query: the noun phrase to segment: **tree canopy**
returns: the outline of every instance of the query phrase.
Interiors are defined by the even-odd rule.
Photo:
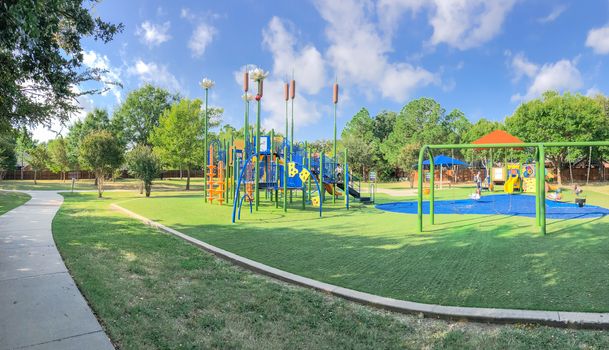
[[[80,159],[84,167],[93,171],[97,181],[98,191],[98,195],[101,199],[104,188],[104,181],[106,176],[112,174],[112,172],[120,166],[123,160],[123,154],[124,150],[118,140],[108,131],[103,130],[93,132],[86,136],[83,141],[80,148]]]
[[[146,146],[140,145],[128,152],[126,158],[126,163],[129,174],[142,181],[144,186],[146,198],[150,196],[152,185],[152,181],[159,175],[160,169],[160,161],[156,155],[155,155],[150,147]]]
[[[562,95],[556,92],[551,91],[543,94],[541,98],[521,104],[512,115],[506,119],[506,127],[509,132],[527,142],[565,142],[607,140],[609,136],[608,120],[601,105],[590,98],[579,94],[566,93]],[[577,149],[563,147],[547,148],[546,156],[553,164],[557,170],[558,180],[561,181],[560,169],[567,160],[570,152],[577,152]]]
[[[80,109],[75,100],[79,95],[101,92],[104,88],[82,91],[76,87],[85,81],[103,81],[105,70],[83,66],[83,52],[81,41],[87,37],[107,43],[124,28],[122,24],[115,25],[93,16],[89,5],[95,1],[73,0],[44,0],[42,1],[3,1],[0,7],[0,130],[6,130],[17,124],[49,124],[55,117],[65,122],[73,112]],[[104,81],[104,86],[114,82]]]
[[[119,138],[123,143],[131,145],[150,145],[149,137],[153,129],[159,125],[159,119],[166,109],[170,108],[171,104],[179,100],[178,94],[172,94],[165,89],[148,84],[142,87],[129,93],[126,99],[114,113],[112,122]]]
[[[164,163],[174,166],[185,167],[187,170],[187,182],[186,189],[190,190],[190,170],[197,164],[203,164],[203,119],[201,115],[201,101],[198,99],[191,100],[187,99],[183,99],[166,110],[160,118],[158,127],[154,128],[151,138],[152,143]]]

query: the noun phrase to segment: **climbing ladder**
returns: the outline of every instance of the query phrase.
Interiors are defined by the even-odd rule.
[[[213,165],[208,165],[208,174],[207,185],[208,201],[213,204],[214,200],[218,202],[221,206],[225,200],[224,196],[225,190],[224,161],[219,161],[217,166]]]

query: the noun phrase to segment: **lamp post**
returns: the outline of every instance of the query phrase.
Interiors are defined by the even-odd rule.
[[[255,137],[256,150],[255,173],[254,180],[255,178],[255,208],[257,212],[259,208],[259,174],[260,141],[260,125],[261,103],[261,99],[263,95],[263,82],[266,77],[269,73],[259,68],[251,70],[249,74],[251,79],[257,83],[257,93],[255,98],[257,102],[256,134]]]
[[[214,86],[214,81],[207,78],[205,78],[200,82],[200,86],[205,90],[205,110],[204,119],[205,117],[204,124],[204,164],[203,168],[204,186],[204,200],[207,204],[208,191],[207,184],[207,174],[208,166],[207,162],[208,154],[208,94],[209,90]]]

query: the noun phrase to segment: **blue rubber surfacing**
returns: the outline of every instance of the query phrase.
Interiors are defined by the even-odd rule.
[[[514,216],[535,217],[535,196],[527,195],[517,195],[500,194],[483,196],[480,200],[467,199],[451,200],[435,200],[435,214],[454,214],[505,215]],[[546,200],[546,217],[550,219],[586,219],[603,217],[609,214],[609,209],[602,207],[591,205],[586,205],[580,208],[574,203],[558,202]],[[417,213],[417,201],[409,201],[407,202],[396,202],[380,204],[375,206],[378,209],[398,213],[413,214]],[[423,201],[423,214],[429,214],[429,201]]]

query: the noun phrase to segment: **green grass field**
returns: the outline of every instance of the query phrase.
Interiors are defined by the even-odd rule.
[[[31,197],[24,193],[0,191],[0,215],[1,215],[23,204],[28,201]]]
[[[53,223],[53,231],[56,243],[72,275],[116,346],[121,349],[181,349],[208,348],[237,349],[335,349],[339,348],[360,349],[380,348],[387,349],[599,349],[609,347],[609,333],[601,331],[589,331],[518,325],[490,325],[462,322],[449,322],[379,311],[306,289],[285,284],[251,273],[202,251],[178,239],[151,228],[109,209],[110,203],[133,204],[140,202],[136,194],[124,192],[113,192],[104,199],[97,199],[95,193],[64,193],[65,201]],[[165,193],[162,197],[146,201],[157,206],[164,201],[180,200],[193,206],[196,216],[202,216],[203,204],[191,195]],[[224,212],[225,208],[213,207],[207,215]],[[310,211],[294,224],[309,220]],[[240,229],[234,235],[239,238],[246,232]],[[271,242],[258,241],[261,247]],[[299,234],[289,230],[285,235]]]
[[[266,202],[259,213],[251,214],[244,209],[240,223],[230,224],[230,206],[205,205],[200,194],[176,194],[163,194],[147,199],[131,199],[122,203],[124,207],[224,249],[266,264],[311,278],[362,291],[400,299],[447,305],[531,309],[605,312],[609,311],[609,229],[609,217],[581,220],[549,220],[548,236],[540,236],[532,218],[512,217],[496,215],[436,215],[437,225],[432,227],[426,222],[427,232],[420,234],[415,231],[416,219],[414,215],[391,213],[357,205],[348,210],[327,204],[323,219],[318,219],[314,207],[301,211],[296,203],[287,214]],[[463,198],[473,191],[468,188],[437,191],[439,198]],[[586,190],[588,203],[609,206],[608,195]],[[379,195],[379,201],[400,200],[386,195]]]

